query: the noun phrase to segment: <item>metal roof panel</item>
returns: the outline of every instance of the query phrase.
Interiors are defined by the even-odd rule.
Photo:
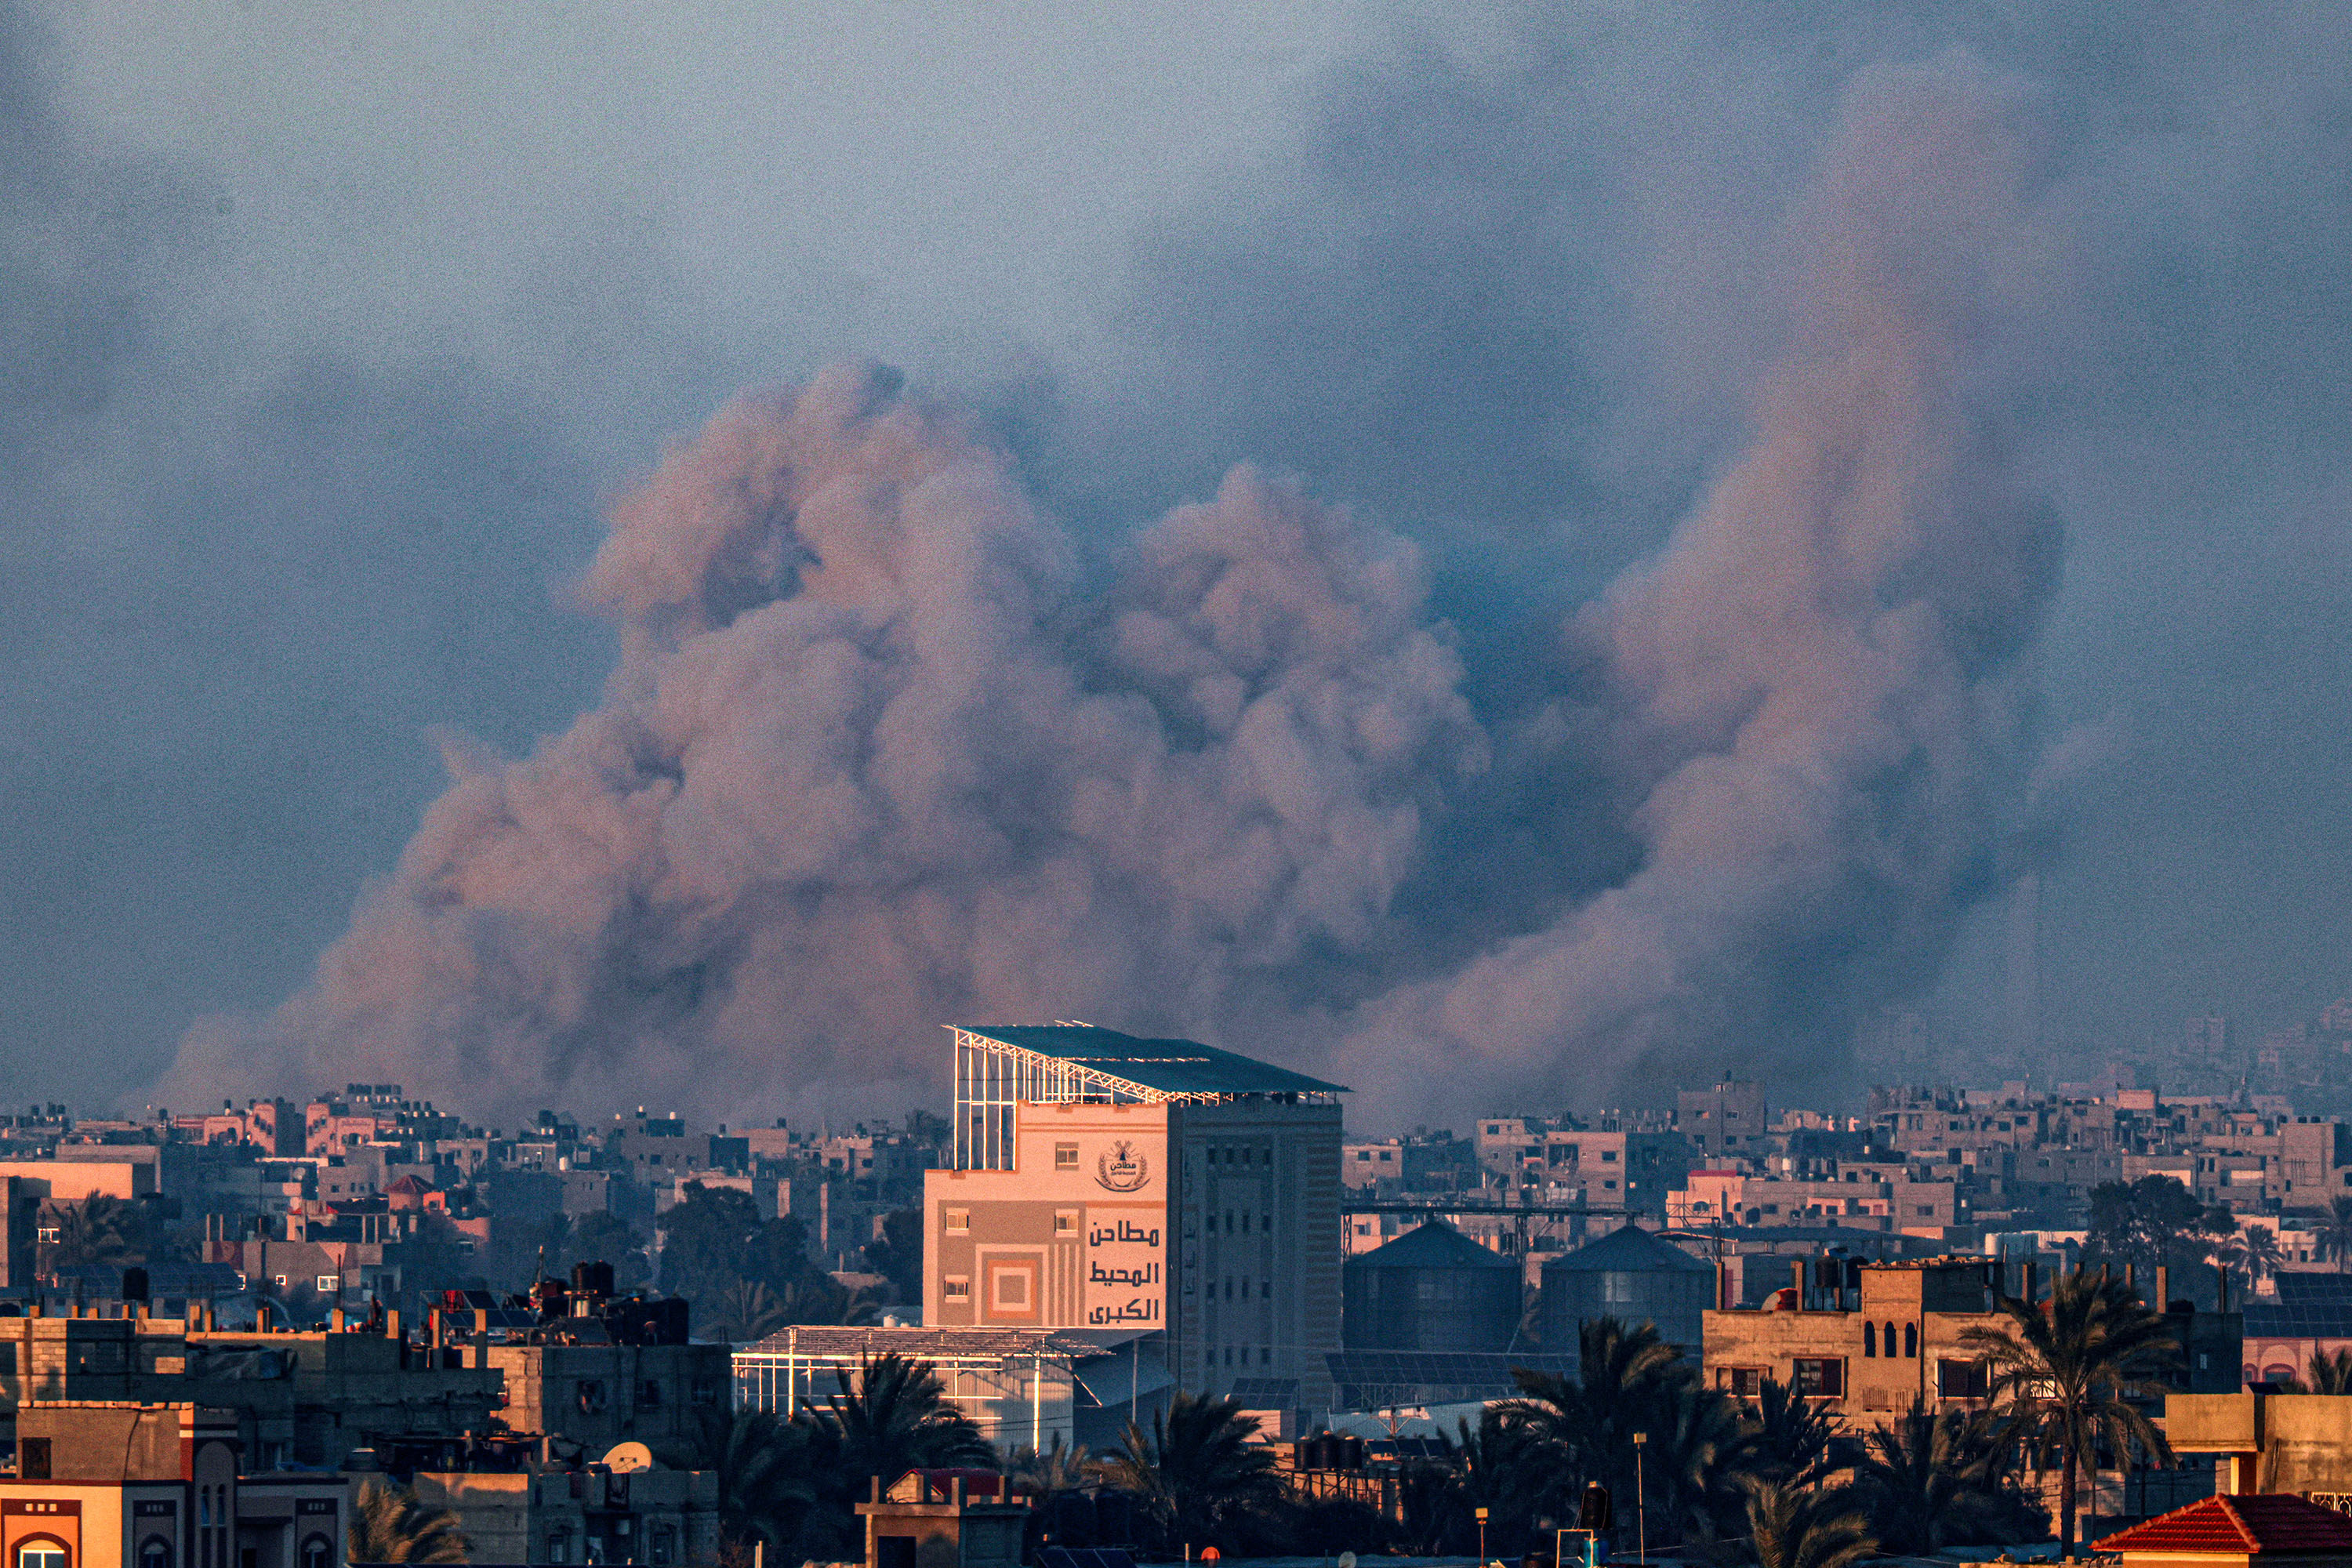
[[[1114,1029],[1087,1025],[1015,1026],[955,1025],[964,1033],[1131,1082],[1161,1093],[1233,1095],[1290,1093],[1328,1094],[1348,1091],[1342,1087],[1229,1051],[1184,1039],[1137,1037]]]

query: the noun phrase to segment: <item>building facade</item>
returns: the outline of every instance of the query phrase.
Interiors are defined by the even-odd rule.
[[[57,1568],[339,1568],[345,1564],[346,1480],[341,1474],[289,1471],[254,1473],[244,1466],[236,1412],[184,1404],[63,1402],[27,1406],[19,1413],[16,1474],[0,1476],[0,1563]]]
[[[1086,1025],[957,1029],[955,1164],[926,1176],[925,1324],[934,1327],[1157,1330],[1167,1336],[1167,1360],[1180,1386],[1263,1400],[1271,1408],[1327,1408],[1330,1384],[1325,1353],[1339,1347],[1340,1135],[1339,1088],[1192,1041],[1147,1040]]]
[[[1703,1372],[1709,1384],[1737,1396],[1754,1396],[1768,1378],[1820,1405],[1849,1426],[1878,1426],[1920,1403],[1930,1408],[1980,1406],[1990,1397],[1990,1373],[1980,1352],[1965,1341],[1969,1328],[2000,1328],[2009,1321],[1995,1306],[2005,1283],[2002,1265],[1990,1259],[1948,1258],[1868,1264],[1849,1258],[1791,1259],[1790,1283],[1759,1310],[1716,1310],[1705,1313]],[[2216,1392],[2237,1387],[2242,1321],[2236,1313],[2183,1311],[2166,1314],[2180,1349],[2171,1385],[2184,1392]]]

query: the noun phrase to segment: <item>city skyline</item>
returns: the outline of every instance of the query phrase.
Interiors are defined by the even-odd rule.
[[[0,12],[7,210],[6,581],[0,1068],[31,1099],[121,1104],[380,1076],[490,1100],[893,1109],[936,1091],[927,1031],[944,1016],[1086,1016],[1212,1040],[1354,1084],[1370,1117],[1408,1120],[1419,1101],[1630,1099],[1740,1049],[1810,1093],[1860,1094],[1882,1015],[1916,1012],[1950,1078],[2032,1055],[2059,1075],[2168,1054],[2188,1017],[2224,1016],[2256,1057],[2352,985],[2342,778],[2344,235],[2326,180],[2352,163],[2329,101],[2342,19],[2284,5],[2171,24],[2130,7],[1998,21],[1960,4],[1583,17],[1359,5],[1138,12],[1120,24],[932,8],[927,32],[723,8],[667,29],[618,12],[465,28],[419,6],[345,24],[289,6],[216,14],[10,2]]]

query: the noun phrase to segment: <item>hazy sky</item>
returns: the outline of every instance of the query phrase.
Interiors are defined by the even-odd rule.
[[[1931,914],[1881,963],[1870,911],[1788,972],[1859,1005],[1916,996],[1963,1046],[1998,1026],[2000,895],[2021,866],[2042,866],[2047,1033],[2093,1057],[2217,1007],[2263,1028],[2351,990],[2347,397],[2352,369],[2352,46],[2337,6],[1725,4],[1554,7],[534,5],[480,18],[436,5],[0,4],[0,1045],[21,1100],[142,1100],[198,1018],[265,1016],[305,985],[446,784],[437,736],[518,757],[609,697],[619,641],[575,595],[614,504],[740,389],[801,384],[829,362],[882,361],[1009,444],[1035,504],[1068,530],[1085,578],[1172,503],[1208,499],[1230,463],[1258,461],[1419,548],[1502,773],[1428,815],[1427,834],[1511,891],[1465,916],[1435,853],[1397,882],[1399,909],[1451,965],[1539,930],[1643,859],[1556,768],[1507,777],[1553,679],[1560,629],[1703,510],[1755,441],[1758,388],[1808,341],[1794,233],[1840,165],[1836,128],[1888,69],[1981,80],[2016,128],[2017,208],[1994,237],[1919,240],[1965,254],[1974,293],[1957,382],[2063,540],[2049,592],[2015,611],[2016,765],[1990,769]],[[1796,1005],[1824,1052],[1839,1011]]]

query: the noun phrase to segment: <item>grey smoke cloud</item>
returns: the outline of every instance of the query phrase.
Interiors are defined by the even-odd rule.
[[[1860,75],[1795,219],[1801,330],[1756,395],[1756,438],[1655,559],[1634,568],[1579,617],[1570,635],[1597,667],[1601,695],[1582,725],[1623,772],[1644,857],[1633,876],[1465,968],[1381,1000],[1348,1055],[1359,1078],[1405,1051],[1440,1060],[1439,1082],[1469,1079],[1497,1102],[1553,1093],[1570,1076],[1607,1090],[1699,1079],[1727,1051],[1788,1077],[1833,1078],[1853,1016],[1928,973],[2014,799],[2027,749],[2018,661],[2054,588],[2061,535],[2054,513],[2021,489],[2004,448],[1983,318],[2000,309],[2005,271],[2032,231],[2029,141],[2009,90],[1969,58]]]
[[[1843,1012],[1908,985],[1965,1075],[1988,997],[1999,1010],[2000,922],[1969,914],[2028,846],[2039,870],[2052,1058],[2125,1047],[2217,1006],[2253,1031],[2339,991],[2352,837],[2343,825],[2346,403],[2352,247],[2347,19],[2332,6],[1643,5],[1409,22],[1387,39],[1347,7],[1264,19],[1194,7],[1076,42],[1042,13],[1002,16],[979,41],[807,14],[823,47],[747,12],[661,33],[586,8],[472,33],[422,8],[362,28],[268,1],[232,11],[1,5],[1,459],[12,489],[0,525],[0,855],[12,868],[0,929],[0,1032],[25,1094],[136,1098],[192,1013],[263,1009],[292,990],[445,784],[417,731],[454,724],[464,767],[497,773],[593,705],[619,633],[677,632],[566,608],[598,547],[600,511],[733,389],[878,353],[950,400],[975,384],[1068,574],[1043,643],[1089,680],[1125,545],[1249,458],[1417,548],[1489,762],[1433,775],[1415,795],[1418,839],[1370,937],[1299,939],[1297,957],[1214,970],[1198,991],[1128,1001],[1246,1048],[1300,1053],[1568,921],[1652,866],[1661,839],[1641,805],[1687,752],[1611,674],[1585,612],[1700,511],[1751,443],[1754,389],[1795,342],[1780,237],[1857,71],[1936,58],[1956,43],[2032,84],[2037,213],[1968,350],[2011,483],[2051,495],[2067,521],[2066,577],[2006,679],[2044,694],[2031,731],[2063,735],[2130,715],[2131,756],[2035,797],[1996,756],[1983,775],[2024,819],[1881,943],[1878,903],[1801,944],[1725,935],[1720,1016],[1744,1018],[1774,982],[1789,999],[1762,1031],[1709,1025],[1805,1065],[1836,1057]],[[1198,733],[1142,663],[1122,669],[1181,747]],[[1141,226],[1125,305],[1093,323],[1121,237]],[[764,591],[712,584],[705,613],[738,616]],[[621,994],[688,993],[666,959]],[[986,391],[995,364],[1034,370],[1011,396]],[[1984,819],[1953,801],[1950,845]],[[2063,739],[2035,766],[2067,774]]]
[[[1667,544],[1564,629],[1599,695],[1561,699],[1560,765],[1606,773],[1644,859],[1630,879],[1458,969],[1380,988],[1415,961],[1391,906],[1490,755],[1412,548],[1245,469],[1141,531],[1096,574],[978,433],[873,373],[832,372],[795,399],[739,401],[617,508],[583,595],[619,623],[625,656],[603,705],[521,763],[457,756],[455,784],[308,989],[263,1032],[201,1035],[178,1070],[191,1083],[270,1060],[287,1083],[328,1080],[364,1061],[472,1104],[639,1094],[704,1105],[782,1076],[802,1094],[924,1079],[942,1017],[1081,1016],[1269,1039],[1301,1017],[1358,1034],[1340,1061],[1377,1114],[1679,1068],[1758,1029],[1783,1050],[1821,1037],[1819,1013],[1913,978],[1936,956],[2020,772],[2014,665],[2053,583],[2056,526],[2009,475],[1976,347],[2021,231],[2030,162],[2006,92],[1970,61],[1864,76],[1794,220],[1801,331],[1757,396],[1755,445]],[[1442,1066],[1436,1089],[1399,1071],[1406,1060]]]
[[[308,988],[259,1032],[218,1025],[192,1037],[173,1090],[267,1071],[288,1086],[331,1080],[366,1063],[470,1106],[645,1097],[708,1109],[885,1086],[917,1094],[935,1073],[941,1018],[1098,1015],[1173,1026],[1216,1014],[1327,951],[1364,952],[1387,938],[1387,903],[1420,847],[1422,816],[1484,758],[1454,655],[1426,618],[1414,552],[1245,468],[1137,536],[1099,594],[1081,595],[1072,544],[1024,495],[1003,458],[956,416],[900,395],[890,376],[842,369],[794,397],[739,400],[619,506],[583,592],[620,623],[625,657],[602,706],[516,763],[454,752],[455,783]]]

